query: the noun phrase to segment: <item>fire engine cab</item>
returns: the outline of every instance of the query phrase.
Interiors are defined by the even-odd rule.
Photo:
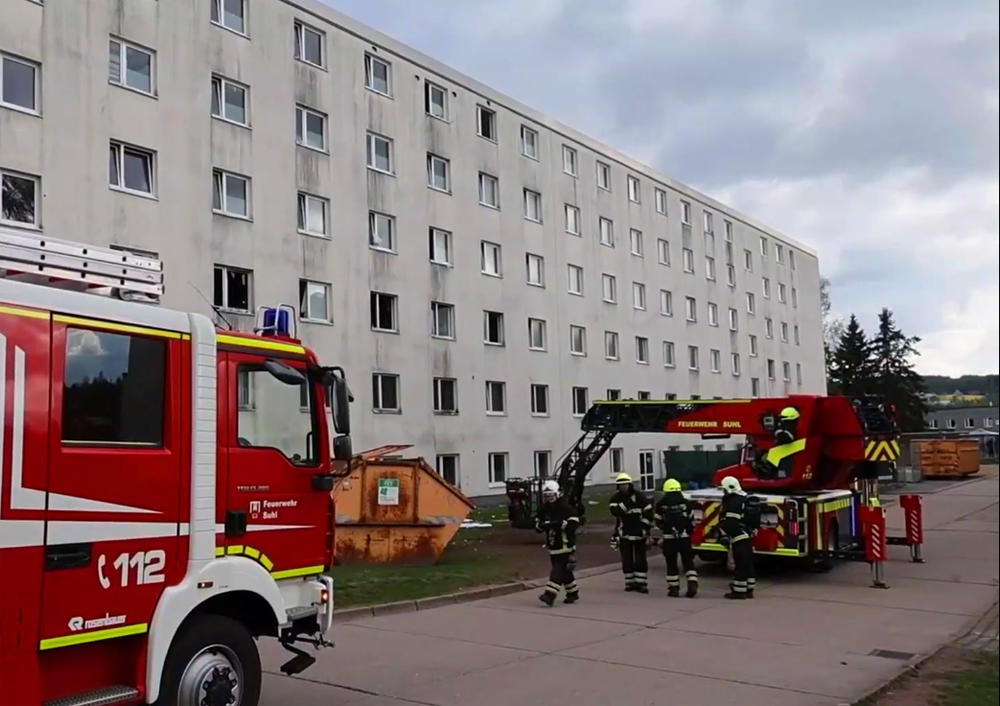
[[[0,706],[99,706],[152,703],[168,706],[256,706],[263,678],[256,638],[275,637],[293,654],[283,671],[296,674],[316,661],[301,645],[324,648],[333,613],[332,551],[334,526],[331,463],[351,458],[348,385],[342,368],[324,367],[295,337],[295,308],[285,305],[257,310],[254,334],[217,329],[210,317],[157,307],[163,288],[163,264],[155,258],[45,238],[37,233],[0,229],[0,698]]]

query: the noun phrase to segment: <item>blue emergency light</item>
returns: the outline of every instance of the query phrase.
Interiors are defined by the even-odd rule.
[[[255,332],[264,337],[295,338],[296,333],[295,326],[295,311],[289,304],[280,304],[276,307],[259,307],[256,313],[256,321]]]

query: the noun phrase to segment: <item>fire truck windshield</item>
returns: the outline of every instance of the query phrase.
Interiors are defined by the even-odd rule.
[[[317,398],[315,388],[302,372],[278,361],[268,360],[263,365],[241,364],[238,370],[239,386],[238,437],[241,446],[277,449],[294,464],[302,466],[317,466],[319,462]]]

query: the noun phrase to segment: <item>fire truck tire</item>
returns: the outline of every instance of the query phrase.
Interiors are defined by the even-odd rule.
[[[260,697],[262,674],[260,658],[254,638],[242,624],[230,618],[216,615],[201,615],[187,623],[177,635],[169,651],[164,669],[161,691],[155,706],[257,706]]]

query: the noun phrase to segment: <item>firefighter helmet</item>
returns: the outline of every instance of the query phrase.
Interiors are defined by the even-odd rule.
[[[615,480],[616,484],[620,485],[625,484],[629,484],[633,482],[631,476],[626,473],[620,473]]]
[[[742,488],[738,479],[732,476],[727,476],[722,480],[721,485],[723,492],[727,494],[739,493],[742,492]]]
[[[554,502],[559,497],[560,491],[558,483],[554,480],[546,480],[542,486],[542,494],[544,502]]]
[[[800,415],[797,409],[793,407],[789,406],[782,409],[780,413],[780,419],[783,421],[794,421],[799,419]]]
[[[665,481],[662,489],[664,493],[671,492],[677,492],[682,490],[680,483],[675,479],[669,479]]]

